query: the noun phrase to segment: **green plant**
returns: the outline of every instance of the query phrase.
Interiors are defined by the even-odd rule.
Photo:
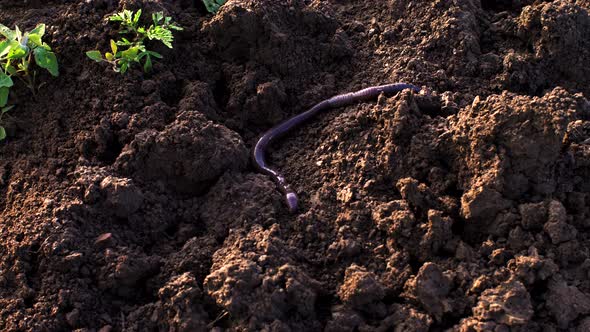
[[[34,62],[38,67],[46,69],[53,76],[59,76],[59,69],[56,56],[49,45],[42,40],[45,33],[45,24],[39,24],[32,30],[28,32],[21,32],[17,25],[13,31],[0,23],[0,33],[3,37],[0,43],[0,124],[3,116],[14,106],[7,106],[10,89],[14,86],[13,76],[23,81],[28,88],[35,94],[36,85],[35,80],[37,73],[35,69],[30,66]],[[6,137],[6,133],[4,128],[0,125],[0,141]]]
[[[0,109],[0,124],[2,123],[2,119],[7,112],[15,106],[5,106]],[[1,125],[0,126],[0,141],[4,140],[7,137],[5,128]]]
[[[209,11],[211,13],[216,13],[220,8],[227,0],[202,0],[208,12]]]
[[[173,36],[172,30],[183,30],[173,22],[171,17],[165,17],[163,13],[159,12],[152,14],[152,24],[148,27],[138,25],[142,13],[141,9],[134,13],[128,9],[107,18],[112,22],[120,22],[121,30],[119,34],[130,35],[131,40],[124,37],[116,41],[110,40],[111,52],[105,52],[104,57],[100,51],[94,50],[86,52],[87,56],[91,59],[98,62],[107,62],[113,65],[113,70],[122,74],[126,72],[133,63],[143,64],[143,68],[145,72],[149,72],[152,68],[152,57],[161,59],[162,55],[156,52],[148,50],[144,43],[146,39],[160,41],[169,48],[172,48]]]

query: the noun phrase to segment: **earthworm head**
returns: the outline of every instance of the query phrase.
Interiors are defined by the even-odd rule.
[[[289,210],[291,213],[295,213],[297,211],[298,207],[298,199],[296,194],[292,192],[288,192],[285,197]]]

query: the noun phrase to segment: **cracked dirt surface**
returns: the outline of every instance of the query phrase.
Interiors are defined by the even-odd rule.
[[[197,1],[182,0],[10,1],[0,3],[0,22],[27,28],[44,21],[48,26],[48,39],[61,60],[62,76],[48,81],[35,100],[16,92],[14,118],[6,125],[10,136],[0,147],[0,330],[11,331],[489,331],[590,330],[590,146],[590,38],[590,3],[586,0],[524,1],[475,1],[229,0],[214,17]],[[105,48],[117,31],[103,19],[116,10],[143,7],[145,12],[163,10],[185,28],[149,76],[135,70],[123,77],[83,57],[86,49]],[[301,196],[299,214],[289,214],[272,182],[249,165],[249,150],[264,130],[330,96],[396,80],[424,86],[429,94],[403,93],[327,112],[274,145],[268,161],[282,171]]]

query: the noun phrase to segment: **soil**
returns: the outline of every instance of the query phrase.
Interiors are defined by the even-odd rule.
[[[229,0],[216,15],[209,15],[200,1],[176,0],[1,1],[0,23],[28,29],[43,21],[48,27],[47,39],[58,55],[62,74],[55,79],[43,74],[38,79],[46,83],[34,99],[18,84],[10,102],[16,106],[6,126],[9,136],[0,146],[0,331],[19,331],[586,331],[590,330],[590,128],[590,4],[589,0],[510,1]],[[136,68],[123,76],[84,57],[85,50],[107,49],[109,40],[117,35],[117,27],[104,18],[123,8],[165,12],[183,26],[171,50],[155,46],[165,56],[148,75]],[[370,86],[401,81],[425,87],[426,93],[407,92],[327,112],[274,145],[268,161],[283,173],[300,195],[300,212],[290,215],[271,179],[256,172],[249,159],[249,150],[264,130],[330,96]]]

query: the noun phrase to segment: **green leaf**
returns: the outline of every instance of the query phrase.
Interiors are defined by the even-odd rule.
[[[155,12],[157,13],[153,13],[152,16],[153,21],[155,26],[159,25],[160,21],[164,18],[164,16],[163,12]]]
[[[10,50],[8,54],[8,59],[21,59],[27,56],[27,55],[29,51],[28,47],[21,45],[21,43],[15,40],[11,42],[10,46]]]
[[[135,14],[133,20],[133,21],[136,25],[139,21],[141,14],[142,16],[142,11],[140,8]]]
[[[144,64],[144,70],[146,73],[151,71],[152,69],[152,64],[151,57],[148,55],[147,54],[146,60]]]
[[[111,49],[113,54],[116,54],[117,52],[117,45],[115,41],[111,39],[110,42]]]
[[[7,87],[1,87],[0,90],[0,107],[5,107],[8,101],[9,93],[9,88]],[[4,109],[3,112],[1,113],[4,113]]]
[[[108,17],[109,21],[117,22],[118,21],[120,22],[125,21],[124,10],[123,12],[117,13],[112,15]]]
[[[219,9],[226,1],[227,0],[202,0],[207,10],[211,13],[216,13]]]
[[[10,41],[6,40],[0,42],[0,57],[2,57],[9,53],[10,49]]]
[[[125,38],[120,38],[122,39],[118,41],[115,43],[119,46],[128,46],[132,44],[129,40]]]
[[[132,11],[130,10],[124,10],[116,15],[120,18],[119,19],[115,19],[115,21],[120,21],[122,27],[127,27],[134,28],[136,25],[133,20],[134,19],[134,15]]]
[[[131,23],[133,19],[132,20],[133,14],[134,13],[130,10],[124,10],[123,12],[125,21],[128,23]]]
[[[1,34],[6,38],[9,40],[15,40],[16,38],[16,32],[1,24],[0,25],[0,34]]]
[[[169,30],[160,26],[153,26],[147,31],[147,35],[150,40],[158,40],[160,41],[169,48],[174,48],[172,47],[173,37],[172,32]]]
[[[152,51],[147,51],[148,54],[156,58],[161,59],[164,57],[160,54],[156,52]]]
[[[7,64],[5,68],[5,70],[8,74],[13,75],[15,75],[17,73],[17,69],[13,66],[9,64]]]
[[[103,61],[103,58],[101,52],[97,50],[94,50],[86,52],[86,55],[91,59],[97,62],[99,62]]]
[[[22,40],[22,33],[18,27],[19,26],[15,26],[16,40]]]
[[[46,28],[45,24],[41,23],[36,26],[35,29],[32,30],[28,33],[31,35],[35,34],[40,36],[38,37],[40,37],[44,36]]]
[[[120,70],[121,74],[123,74],[128,70],[129,64],[125,62],[126,63],[122,63]]]
[[[139,51],[139,48],[137,47],[132,47],[125,51],[123,51],[121,52],[121,56],[126,59],[130,61],[135,61]]]
[[[0,126],[0,141],[5,139],[6,137],[6,131],[4,127]]]
[[[14,105],[10,105],[12,106],[3,107],[1,110],[2,115],[3,114],[8,112],[14,108]]]
[[[138,58],[141,59],[146,56],[152,56],[156,58],[162,59],[163,57],[162,55],[156,52],[152,51],[143,51],[143,52],[139,54]]]
[[[174,24],[171,24],[167,26],[170,29],[180,31],[184,30],[183,28]]]
[[[36,64],[40,67],[48,70],[51,75],[55,77],[59,76],[59,69],[56,55],[53,52],[45,50],[44,48],[35,48],[34,51],[34,56]]]
[[[0,71],[0,88],[8,88],[12,87],[14,83],[13,82],[12,78],[2,71]]]
[[[28,37],[29,42],[31,42],[34,46],[43,47],[43,44],[41,36],[37,34],[29,34]]]

